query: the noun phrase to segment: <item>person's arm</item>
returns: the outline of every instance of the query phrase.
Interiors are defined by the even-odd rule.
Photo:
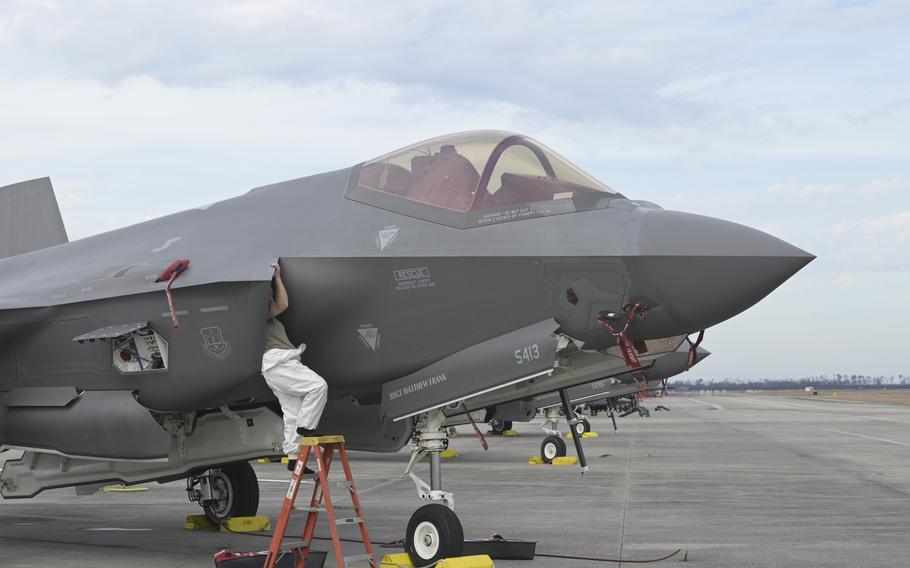
[[[289,306],[289,300],[286,289],[281,278],[281,270],[280,265],[276,262],[271,265],[275,270],[273,278],[275,283],[275,295],[271,307],[271,315],[274,317],[284,312]]]

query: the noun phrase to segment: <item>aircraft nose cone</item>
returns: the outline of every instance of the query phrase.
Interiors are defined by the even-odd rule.
[[[661,380],[675,376],[687,370],[686,366],[689,356],[689,343],[683,342],[676,351],[667,354],[657,359],[652,366],[645,371],[645,375],[648,380]],[[700,363],[712,353],[700,346],[696,348],[697,354],[695,360],[694,365]]]
[[[712,326],[745,310],[763,298],[816,257],[782,240],[752,228],[710,217],[671,211],[651,211],[643,217],[639,237],[639,252],[641,256],[644,286],[639,290],[641,297],[631,299],[653,304],[656,309],[652,321],[655,326],[661,319],[674,333],[684,333]]]

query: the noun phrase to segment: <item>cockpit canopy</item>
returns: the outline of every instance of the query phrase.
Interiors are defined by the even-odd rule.
[[[618,196],[616,192],[584,172],[545,146],[522,135],[495,131],[475,131],[438,137],[387,154],[362,165],[357,183],[360,187],[460,213],[549,201],[570,199],[593,192]]]
[[[346,192],[346,198],[404,215],[461,229],[608,207],[610,201],[624,197],[593,178],[545,146],[525,136],[501,131],[475,131],[438,137],[384,155],[355,167]]]

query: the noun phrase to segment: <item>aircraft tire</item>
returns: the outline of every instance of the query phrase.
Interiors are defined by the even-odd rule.
[[[228,518],[254,516],[258,510],[259,500],[259,487],[255,472],[249,463],[244,461],[231,463],[218,467],[219,471],[212,476],[213,491],[218,491],[220,498],[213,501],[203,507],[204,514],[214,525],[219,525]]]
[[[405,543],[405,550],[416,567],[434,566],[441,559],[462,556],[464,541],[464,535],[462,526],[456,514],[446,506],[438,503],[432,503],[423,506],[415,511],[408,522]]]
[[[548,435],[543,441],[541,445],[540,452],[541,459],[546,463],[549,464],[557,457],[564,457],[566,454],[566,446],[564,442],[559,436],[553,435]]]
[[[506,431],[512,429],[513,425],[512,421],[500,420],[495,418],[490,421],[490,425],[494,435],[502,435]]]

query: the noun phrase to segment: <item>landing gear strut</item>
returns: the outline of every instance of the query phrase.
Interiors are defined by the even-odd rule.
[[[570,403],[566,389],[560,389],[559,393],[565,415],[572,431],[576,433],[576,427],[583,419],[580,420],[574,411]],[[574,435],[572,436],[582,473],[583,474],[589,470],[584,453],[580,435]]]
[[[187,479],[187,494],[190,501],[198,503],[203,509],[205,515],[213,524],[219,525],[229,517],[254,516],[258,510],[259,498],[259,488],[257,479],[254,471],[248,462],[236,462],[205,471],[201,474],[192,476]]]
[[[440,410],[432,410],[420,418],[413,434],[411,457],[406,471],[414,482],[420,499],[430,503],[419,508],[412,516],[408,524],[405,542],[405,548],[416,567],[431,566],[442,558],[462,556],[464,537],[462,526],[454,511],[454,494],[442,490],[441,458],[440,453],[449,447],[447,431],[442,427],[445,417]],[[425,456],[429,456],[430,472],[430,483],[428,484],[417,476],[412,470],[415,464]]]
[[[545,409],[544,422],[538,427],[547,434],[541,446],[540,455],[543,462],[549,464],[557,457],[562,457],[566,455],[566,446],[558,429],[559,407],[550,407]],[[565,389],[559,391],[562,404],[563,412],[567,419],[574,443],[583,474],[588,471],[587,465],[581,442],[582,435],[590,430],[590,423],[580,413],[575,411],[570,404]]]

